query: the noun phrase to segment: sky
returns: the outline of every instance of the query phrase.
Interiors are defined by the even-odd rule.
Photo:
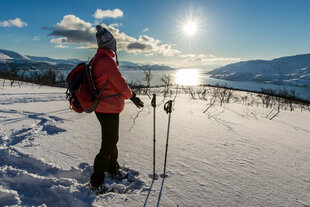
[[[158,0],[154,1],[148,0],[141,1],[135,0],[43,0],[0,0],[0,49],[12,50],[26,55],[41,56],[64,59],[75,58],[86,60],[94,55],[97,47],[95,39],[95,25],[100,24],[108,28],[117,40],[119,60],[141,63],[163,64],[180,68],[189,67],[207,68],[252,59],[270,59],[285,56],[310,53],[310,0],[305,0]]]

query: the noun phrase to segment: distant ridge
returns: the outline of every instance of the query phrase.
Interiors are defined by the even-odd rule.
[[[227,65],[222,67],[217,68],[207,73],[214,78],[237,81],[252,81],[285,85],[290,85],[310,87],[310,54],[302,54],[298,55],[282,57],[271,60],[256,60],[244,61]]]
[[[43,57],[31,56],[26,56],[28,57],[32,60],[40,62],[44,62],[54,64],[70,64],[74,65],[79,63],[82,62],[81,60],[77,59],[66,59],[68,60],[62,59],[55,59],[47,57]]]
[[[22,64],[27,64],[27,68],[29,66],[39,68],[38,64],[42,63],[51,65],[52,68],[57,69],[72,69],[73,66],[84,61],[77,59],[55,59],[47,57],[29,56],[23,55],[16,52],[2,49],[0,49],[0,62],[2,66],[0,64],[0,69],[3,68],[8,68],[7,64],[10,63],[18,64],[18,67],[22,67]],[[120,69],[123,70],[146,70],[150,68],[153,70],[172,70],[174,69],[170,67],[165,65],[152,64],[154,65],[148,64],[144,64],[136,63],[128,61],[120,61]],[[37,66],[33,66],[34,63]]]

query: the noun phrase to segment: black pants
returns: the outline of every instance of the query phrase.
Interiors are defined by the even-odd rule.
[[[93,173],[91,177],[91,184],[96,187],[100,186],[104,181],[104,172],[107,171],[114,174],[118,167],[117,159],[118,157],[117,143],[119,138],[119,113],[113,114],[98,113],[96,112],[97,119],[99,120],[101,127],[102,138],[101,147],[100,151],[95,158],[94,162]]]

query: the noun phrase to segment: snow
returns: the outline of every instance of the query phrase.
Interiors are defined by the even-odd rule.
[[[0,53],[0,60],[5,60],[12,59],[12,58],[2,53]]]
[[[131,191],[125,194],[110,193],[96,196],[87,189],[86,185],[92,172],[93,160],[100,148],[100,126],[94,114],[78,114],[68,109],[68,104],[64,96],[65,89],[28,84],[10,87],[8,80],[3,87],[0,79],[0,206],[298,206],[305,207],[310,205],[310,113],[306,111],[283,111],[272,120],[265,118],[270,110],[256,105],[250,106],[234,103],[211,107],[207,113],[203,113],[208,102],[200,100],[191,100],[189,94],[178,94],[172,114],[167,165],[167,176],[164,180],[160,175],[153,183],[150,177],[152,172],[153,138],[153,109],[147,96],[140,96],[145,103],[144,109],[137,109],[130,101],[126,101],[125,109],[120,115],[119,163],[127,168],[138,172],[137,178],[139,182],[132,186]],[[156,118],[156,166],[157,176],[163,173],[168,116],[163,109],[163,97],[159,96]],[[125,184],[111,184],[111,188],[122,189]],[[235,92],[240,96],[251,95],[244,92]]]

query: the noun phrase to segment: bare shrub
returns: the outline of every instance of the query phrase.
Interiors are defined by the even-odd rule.
[[[163,93],[164,95],[164,101],[165,99],[169,93],[171,97],[172,94],[171,89],[172,84],[171,81],[171,77],[168,73],[168,75],[164,74],[161,79],[162,83],[163,81],[164,87]]]
[[[200,100],[204,100],[207,101],[207,97],[206,97],[208,90],[205,88],[204,87],[202,92],[198,92],[197,95],[198,93],[198,97]]]
[[[211,98],[209,99],[209,103],[207,108],[202,112],[205,113],[211,108],[211,107],[215,105],[217,97],[218,97],[219,93],[219,88],[213,88],[213,94]]]
[[[147,69],[149,70],[144,71],[144,75],[145,75],[143,79],[145,82],[146,80],[146,87],[145,87],[141,90],[145,93],[143,94],[146,95],[151,99],[150,90],[150,83],[152,79],[151,68]]]

